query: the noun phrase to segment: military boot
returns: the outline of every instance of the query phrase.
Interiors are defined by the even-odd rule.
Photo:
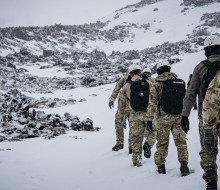
[[[158,170],[157,170],[159,174],[166,174],[166,171],[164,163],[163,165],[158,166]]]
[[[120,145],[115,145],[112,149],[112,151],[117,151],[121,149],[123,149],[124,145],[122,144],[118,144]]]
[[[188,162],[187,161],[183,161],[179,163],[181,163],[181,165],[180,169],[182,176],[188,176],[189,174]]]
[[[146,158],[150,158],[151,156],[151,150],[149,145],[146,141],[143,146],[144,154],[144,155]]]
[[[216,181],[212,181],[212,182],[207,183],[207,187],[206,190],[217,190],[217,182]]]
[[[141,156],[137,156],[133,155],[132,162],[133,160],[133,165],[138,167],[142,166],[141,160]]]

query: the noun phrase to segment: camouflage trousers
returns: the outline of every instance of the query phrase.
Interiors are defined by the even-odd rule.
[[[124,129],[121,125],[122,118],[120,115],[119,117],[118,110],[115,115],[115,122],[116,138],[116,145],[123,144],[124,144]],[[129,128],[129,136],[128,140],[129,148],[131,147],[131,131]],[[129,118],[128,116],[128,120],[129,122]]]
[[[145,142],[143,143],[148,143],[151,149],[153,147],[156,141],[157,132],[155,124],[155,121],[153,121],[153,131],[150,133],[145,127],[144,134],[144,138],[146,138]]]
[[[183,161],[187,161],[188,163],[188,152],[186,140],[186,135],[184,131],[182,129],[180,124],[181,118],[180,114],[176,116],[176,115],[167,114],[163,116],[157,115],[156,125],[157,127],[157,142],[156,147],[157,149],[154,156],[155,162],[156,165],[159,166],[165,164],[167,155],[168,155],[168,151],[170,132],[170,130],[173,136],[175,145],[177,147],[178,157],[179,162]]]
[[[132,141],[131,140],[132,150],[132,160],[134,164],[137,160],[137,159],[141,160],[142,156],[142,147],[144,132],[145,131],[144,120],[146,119],[144,114],[142,113],[144,112],[137,112],[131,111],[130,114],[129,120],[131,133],[131,137]]]
[[[199,154],[200,154],[201,160],[200,164],[204,171],[203,178],[206,182],[207,183],[211,182],[212,181],[216,181],[218,180],[217,169],[216,159],[218,152],[218,139],[220,136],[220,125],[216,126],[214,130],[215,138],[215,146],[213,152],[209,154],[210,153],[207,153],[204,147],[204,141],[203,143],[204,137],[204,131],[203,127],[202,116],[199,116],[199,128],[200,138],[201,150]]]

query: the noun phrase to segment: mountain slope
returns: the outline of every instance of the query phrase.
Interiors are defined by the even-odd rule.
[[[32,89],[33,86],[39,86],[39,82],[31,86],[27,84],[24,78],[32,78],[34,73],[32,66],[40,70],[40,68],[46,75],[33,76],[39,78],[41,82],[44,76],[52,83],[52,76],[58,76],[66,80],[65,84],[72,84],[66,89],[82,86],[96,86],[111,83],[117,81],[119,77],[127,72],[127,68],[133,63],[137,63],[144,67],[149,67],[154,70],[155,63],[160,59],[168,59],[171,64],[179,62],[181,55],[201,51],[203,48],[203,41],[207,35],[220,33],[220,26],[219,22],[220,14],[219,10],[220,4],[218,0],[208,1],[204,0],[194,3],[198,1],[182,0],[143,0],[138,3],[127,6],[101,19],[95,23],[69,26],[59,25],[40,27],[18,27],[4,28],[0,29],[0,65],[2,69],[2,83],[0,86],[1,90],[7,90],[13,86],[24,91],[38,91],[43,92],[49,90],[50,85],[44,90],[41,85],[36,89]],[[5,80],[6,76],[14,76],[10,81],[10,85],[8,85],[8,80]],[[63,89],[63,86],[56,85],[56,89]],[[14,70],[8,69],[13,66]],[[47,75],[49,71],[52,75]]]
[[[189,152],[189,165],[191,174],[185,177],[181,177],[179,169],[180,165],[177,159],[177,151],[171,136],[168,155],[166,164],[167,172],[166,176],[157,174],[153,156],[149,159],[143,158],[143,167],[133,167],[131,155],[128,155],[128,124],[125,133],[125,149],[113,153],[111,149],[115,142],[114,116],[116,111],[116,106],[112,111],[107,107],[108,99],[115,84],[109,84],[101,87],[87,88],[79,88],[68,91],[59,92],[55,92],[53,96],[59,98],[69,98],[72,94],[74,98],[85,98],[88,100],[79,104],[50,109],[42,109],[47,113],[54,113],[62,115],[67,111],[74,115],[78,115],[80,120],[88,116],[94,121],[94,125],[103,128],[98,132],[71,131],[66,134],[50,140],[45,140],[41,138],[30,139],[19,142],[2,142],[0,152],[0,179],[1,187],[5,190],[19,189],[20,190],[33,190],[38,189],[45,190],[49,189],[58,190],[62,189],[65,190],[82,190],[95,189],[99,190],[106,189],[106,190],[119,189],[131,190],[138,187],[141,190],[150,189],[159,190],[178,189],[180,190],[193,189],[197,190],[205,188],[205,184],[202,178],[202,170],[200,166],[200,158],[198,154],[200,150],[197,111],[192,111],[190,118],[190,130],[187,136],[187,141]],[[186,81],[188,77],[187,73],[190,73],[200,59],[204,59],[203,53],[193,53],[182,57],[183,61],[178,64],[172,66],[172,71],[182,78]],[[37,94],[27,94],[25,94],[36,98]],[[153,146],[152,153],[156,151],[156,145]],[[50,96],[50,94],[45,94],[44,97]],[[91,94],[97,94],[97,96],[91,96]],[[190,62],[191,58],[195,62]],[[183,73],[182,68],[186,68]]]

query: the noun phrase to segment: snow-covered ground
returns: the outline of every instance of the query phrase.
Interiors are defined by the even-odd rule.
[[[187,34],[191,34],[194,29],[196,29],[196,26],[202,25],[205,22],[200,20],[203,14],[208,13],[218,12],[220,8],[220,3],[215,3],[208,6],[198,7],[195,9],[190,9],[185,12],[181,11],[185,8],[179,5],[182,3],[182,0],[165,0],[167,1],[156,2],[158,3],[146,6],[141,8],[137,11],[132,11],[128,8],[123,11],[119,11],[119,18],[115,19],[114,18],[117,13],[115,12],[100,20],[104,22],[110,20],[109,24],[101,30],[113,29],[116,26],[127,24],[135,24],[139,26],[145,24],[149,24],[149,28],[147,31],[139,29],[133,29],[132,32],[134,34],[134,38],[127,38],[124,42],[116,41],[107,44],[101,41],[89,41],[88,44],[92,47],[97,46],[102,49],[108,54],[112,52],[117,50],[123,52],[126,50],[140,50],[144,49],[148,47],[152,47],[168,42],[172,43],[187,39]],[[213,33],[220,32],[219,28],[209,28],[210,32]],[[161,34],[156,32],[161,29],[162,30]],[[158,9],[157,12],[153,10]],[[132,40],[132,43],[129,41]]]
[[[108,106],[108,99],[115,85],[115,83],[101,86],[92,88],[79,88],[67,91],[57,91],[52,95],[41,95],[27,94],[36,98],[41,96],[50,97],[66,98],[73,97],[77,99],[85,98],[87,101],[72,105],[49,109],[43,109],[47,113],[57,113],[62,115],[66,112],[78,116],[80,120],[89,117],[94,121],[94,126],[102,127],[99,132],[71,131],[66,134],[50,140],[45,140],[41,138],[30,139],[17,142],[0,142],[0,189],[5,190],[103,190],[122,189],[131,190],[136,188],[140,190],[152,189],[157,190],[168,190],[172,189],[187,190],[191,189],[196,190],[205,189],[205,183],[202,179],[202,170],[200,166],[200,160],[199,153],[200,149],[197,114],[196,110],[191,112],[190,121],[190,130],[187,136],[187,141],[189,152],[189,164],[191,175],[182,178],[179,169],[180,166],[177,159],[177,152],[171,135],[171,140],[166,164],[167,174],[163,175],[157,174],[153,156],[149,159],[143,158],[143,167],[133,167],[131,157],[128,153],[128,129],[125,130],[125,149],[114,153],[111,149],[115,142],[114,117],[117,105],[111,111]],[[181,57],[182,61],[177,64],[172,66],[172,70],[181,78],[187,81],[189,75],[198,62],[205,59],[203,52],[193,54],[189,54]],[[154,144],[152,151],[154,153],[156,149]]]

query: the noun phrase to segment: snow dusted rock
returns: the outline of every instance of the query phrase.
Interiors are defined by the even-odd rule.
[[[80,99],[79,102],[83,102],[87,100],[84,98],[82,99]]]
[[[43,50],[43,55],[44,57],[48,57],[54,55],[54,52],[51,50]]]
[[[4,136],[1,136],[0,134],[0,142],[5,141],[3,140],[7,140],[8,139]]]
[[[35,129],[29,129],[28,132],[28,138],[39,137],[40,135],[40,134],[39,130]]]
[[[87,131],[91,131],[94,130],[93,125],[93,121],[91,119],[87,118],[88,119],[83,120],[81,126],[82,124],[83,129]]]
[[[18,121],[21,125],[27,124],[28,122],[29,121],[25,118],[19,118]]]
[[[210,4],[217,2],[220,2],[220,0],[183,0],[183,3],[180,5],[189,6],[196,6],[194,7],[198,6],[202,6]]]
[[[162,33],[164,31],[161,29],[159,29],[155,32],[158,33]]]
[[[25,56],[30,54],[30,52],[26,49],[28,48],[23,48],[21,49],[20,50],[20,54],[24,55]]]
[[[88,75],[84,77],[83,76],[81,84],[86,86],[89,85],[89,84],[94,82],[95,80],[92,76]]]
[[[76,100],[74,99],[61,99],[57,98],[53,99],[49,98],[50,99],[46,99],[34,100],[32,101],[30,107],[33,108],[49,108],[62,107],[60,106],[75,104],[76,102]]]
[[[204,22],[203,26],[207,26],[220,28],[220,12],[216,12],[212,13],[206,13],[201,17],[201,21],[205,21]],[[220,3],[220,0],[219,1]]]
[[[13,141],[21,139],[38,137],[43,136],[48,139],[49,139],[62,134],[65,134],[67,130],[71,129],[79,131],[85,130],[88,131],[92,131],[93,127],[93,121],[88,118],[81,123],[77,116],[73,116],[69,113],[65,113],[63,117],[57,114],[45,114],[42,110],[35,111],[35,109],[30,110],[30,104],[32,99],[27,97],[19,92],[18,90],[11,90],[5,94],[1,94],[0,99],[0,137],[0,141],[6,140]]]
[[[74,116],[76,117],[71,118],[71,122],[72,121],[70,125],[70,128],[76,131],[80,131],[83,130],[82,127],[80,120],[79,121],[78,117]]]
[[[43,120],[48,118],[50,116],[46,114],[42,111],[37,111],[36,114],[36,119]]]

